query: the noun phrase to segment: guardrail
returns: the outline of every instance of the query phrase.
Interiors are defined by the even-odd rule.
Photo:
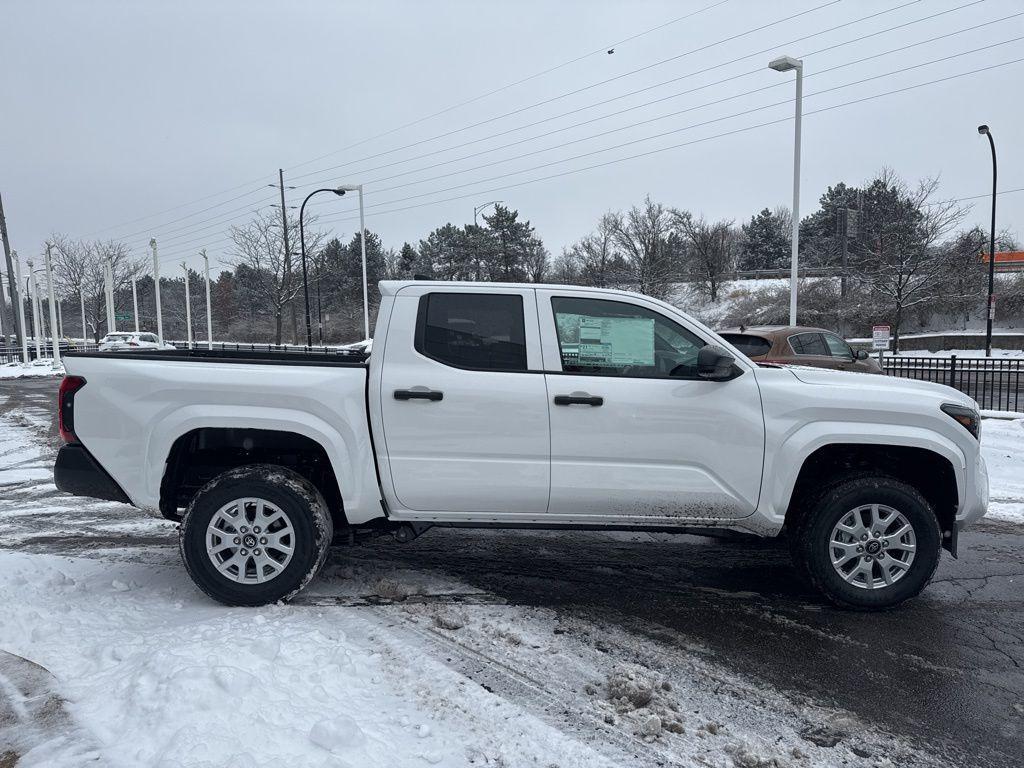
[[[97,344],[92,342],[70,341],[61,341],[58,348],[62,354],[68,352],[97,352]],[[9,345],[0,345],[0,364],[16,362],[22,362],[22,350],[19,346]],[[52,343],[48,341],[44,343],[40,341],[41,358],[52,358]],[[29,362],[37,358],[35,343],[31,340],[28,346]]]
[[[891,356],[883,359],[885,373],[889,375],[944,384],[960,390],[977,401],[983,410],[1021,411],[1024,406],[1024,359],[971,358],[952,355],[948,357],[907,357]]]

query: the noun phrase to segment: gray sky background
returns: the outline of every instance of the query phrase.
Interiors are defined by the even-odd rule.
[[[730,1],[627,42],[620,41],[721,0],[618,2],[585,1],[277,2],[20,2],[3,0],[0,27],[0,180],[13,246],[25,257],[39,254],[49,234],[123,240],[144,257],[150,236],[159,239],[163,273],[206,246],[214,263],[228,258],[227,228],[274,201],[278,167],[284,167],[290,206],[319,184],[366,183],[367,223],[390,248],[417,241],[441,223],[471,223],[473,205],[501,198],[533,223],[553,254],[589,231],[603,212],[641,202],[644,196],[713,217],[745,221],[760,208],[791,204],[793,75],[769,71],[766,62],[780,53],[806,58],[801,214],[812,212],[825,186],[840,180],[858,184],[886,165],[910,181],[939,174],[944,199],[984,195],[991,189],[989,149],[975,126],[990,123],[1000,152],[1000,191],[1024,188],[1020,146],[1024,121],[1024,62],[812,115],[815,110],[1024,57],[1024,40],[964,53],[1024,36],[1024,15],[828,72],[823,70],[1023,12],[1021,0],[889,0],[877,2],[813,0],[778,2]],[[354,229],[355,198],[323,196],[309,205],[321,228],[348,240]],[[596,50],[601,52],[381,138],[372,137]],[[998,226],[1024,235],[1024,191],[1000,197]],[[696,143],[535,183],[527,181],[686,142]],[[954,58],[815,96],[817,92],[963,52]],[[945,11],[951,12],[827,51],[821,49]],[[989,199],[981,198],[970,221],[988,225]],[[877,17],[822,34],[822,30],[873,14]],[[730,135],[723,134],[774,120],[784,121]],[[545,100],[549,103],[494,119]]]

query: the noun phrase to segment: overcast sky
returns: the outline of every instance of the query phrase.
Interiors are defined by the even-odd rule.
[[[712,217],[746,221],[757,209],[791,204],[794,77],[765,68],[776,54],[805,58],[804,132],[801,214],[811,213],[826,186],[841,180],[856,184],[888,165],[908,180],[940,175],[942,198],[984,195],[992,188],[989,149],[975,127],[991,124],[1000,158],[999,225],[1024,236],[1024,201],[1022,159],[1024,61],[812,115],[813,111],[1024,57],[1022,40],[980,50],[1024,35],[1022,0],[756,1],[752,0],[542,1],[209,2],[61,2],[4,0],[0,28],[0,185],[13,246],[24,256],[39,254],[49,233],[122,240],[144,257],[150,236],[158,238],[164,274],[205,246],[215,263],[228,258],[227,228],[276,200],[277,168],[284,167],[290,206],[321,184],[365,183],[368,226],[395,249],[446,222],[472,223],[474,205],[500,198],[531,221],[553,254],[589,231],[602,212],[641,202],[644,196]],[[323,229],[350,239],[356,200],[322,196],[309,205]],[[971,213],[972,222],[988,225],[989,199],[981,198]],[[923,42],[1002,18],[981,28]],[[890,73],[947,56],[949,60]]]

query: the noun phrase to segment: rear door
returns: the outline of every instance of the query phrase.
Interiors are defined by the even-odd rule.
[[[383,355],[379,397],[388,471],[395,497],[406,510],[424,512],[537,514],[547,512],[550,475],[550,437],[545,379],[541,370],[540,343],[534,290],[499,287],[484,292],[458,287],[410,286],[402,289],[394,299],[384,347],[374,346],[373,355]]]
[[[751,362],[738,360],[740,375],[728,381],[700,380],[696,371],[697,352],[707,342],[681,318],[669,316],[658,304],[643,299],[582,291],[538,290],[538,304],[548,382],[552,462],[550,520],[562,515],[599,522],[637,518],[669,524],[749,516],[756,508],[761,480],[764,445],[764,428],[759,391]]]

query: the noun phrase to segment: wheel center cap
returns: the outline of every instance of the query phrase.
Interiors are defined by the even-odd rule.
[[[865,545],[865,549],[867,553],[873,555],[877,555],[881,550],[881,543],[877,540],[871,540]]]
[[[246,534],[242,539],[244,547],[250,548],[254,548],[258,541],[254,535],[250,534]]]

